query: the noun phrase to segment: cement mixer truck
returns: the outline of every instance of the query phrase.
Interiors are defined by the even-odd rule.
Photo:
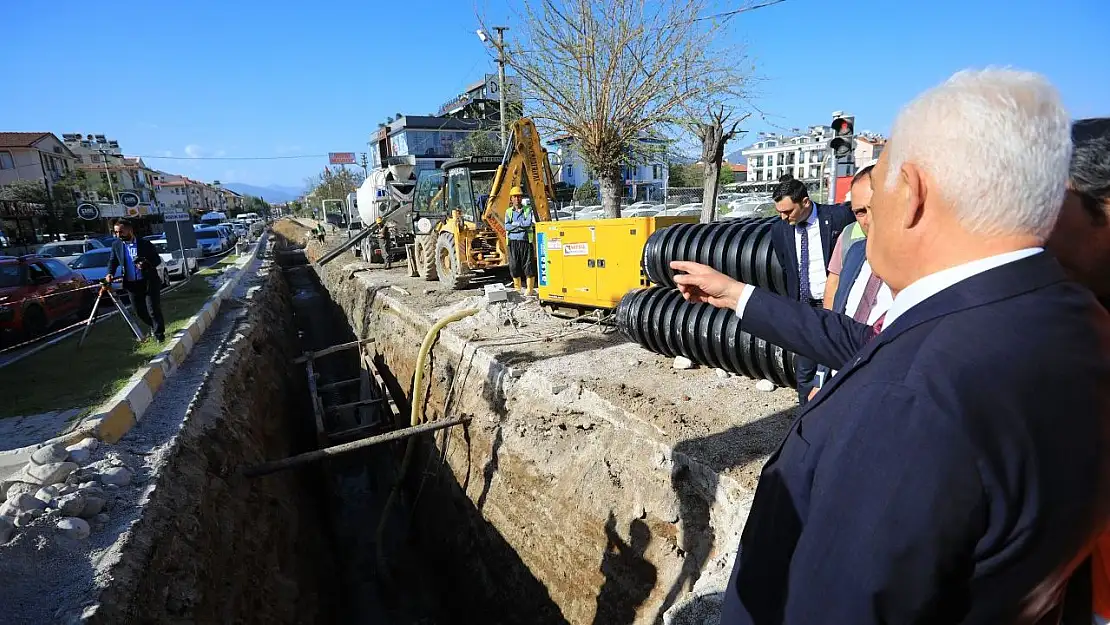
[[[355,194],[355,204],[364,228],[372,227],[380,216],[384,216],[391,235],[389,250],[380,250],[378,236],[363,237],[359,243],[359,254],[365,260],[371,262],[381,262],[384,258],[383,254],[388,254],[391,260],[396,261],[405,258],[405,246],[413,243],[412,221],[410,217],[415,179],[413,173],[415,166],[415,156],[385,157],[382,168],[372,170]]]

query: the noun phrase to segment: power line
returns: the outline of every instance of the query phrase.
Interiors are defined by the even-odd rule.
[[[786,0],[771,0],[762,3],[730,11],[702,17],[696,18],[693,20],[694,22],[719,18],[730,18],[742,13],[750,12],[751,11],[780,3]]]

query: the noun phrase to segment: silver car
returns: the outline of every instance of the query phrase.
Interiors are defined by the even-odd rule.
[[[95,239],[88,239],[86,240],[53,242],[42,245],[37,252],[39,255],[56,259],[67,265],[71,265],[78,257],[87,252],[97,249],[104,249],[105,247],[101,242]]]

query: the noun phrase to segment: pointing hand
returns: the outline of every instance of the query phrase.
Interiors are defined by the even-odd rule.
[[[719,272],[708,266],[688,261],[672,261],[670,265],[671,269],[680,272],[673,277],[679,290],[687,301],[698,303],[708,303],[716,307],[734,309],[743,291],[745,285]]]

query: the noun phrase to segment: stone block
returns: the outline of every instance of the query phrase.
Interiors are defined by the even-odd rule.
[[[88,537],[91,531],[87,522],[79,518],[67,517],[59,520],[56,525],[63,535],[74,540],[82,540]]]

